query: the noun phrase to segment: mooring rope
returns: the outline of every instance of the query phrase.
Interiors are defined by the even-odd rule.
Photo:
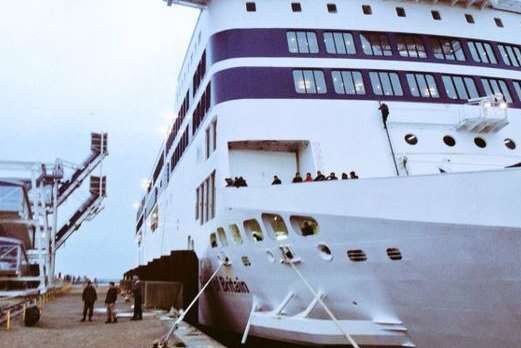
[[[162,343],[166,343],[177,328],[180,322],[183,321],[186,315],[194,304],[195,304],[198,299],[213,279],[218,273],[224,265],[224,262],[221,262],[219,266],[216,270],[201,289],[186,309],[187,310],[183,311],[176,321],[174,323],[166,335],[160,340]]]
[[[296,267],[293,262],[289,259],[289,264],[291,267],[297,274],[306,286],[319,302],[327,313],[331,318],[339,330],[346,338],[349,343],[355,348],[361,348],[354,340],[351,335],[346,332],[342,327],[334,315],[319,295]]]

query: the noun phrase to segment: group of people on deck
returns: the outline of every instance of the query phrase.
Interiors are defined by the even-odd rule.
[[[308,172],[304,178],[303,178],[299,172],[296,173],[292,180],[292,183],[315,182],[322,181],[329,181],[338,180],[338,178],[334,172],[332,172],[326,177],[321,171],[317,171],[315,178],[312,177],[311,173]],[[356,172],[352,171],[348,174],[344,172],[340,175],[342,180],[355,179],[359,178]],[[283,184],[279,177],[275,175],[272,182],[272,185],[276,185]]]
[[[306,173],[305,177],[301,176],[300,172],[296,172],[296,173],[292,180],[292,183],[314,182],[323,181],[333,181],[339,179],[333,171],[327,176],[323,175],[321,171],[317,171],[316,177],[315,175],[314,179],[310,172]],[[236,188],[248,186],[246,181],[241,175],[240,177],[230,178],[225,178],[226,187],[236,187]],[[341,175],[341,180],[358,179],[359,177],[354,170],[348,174],[344,172]],[[273,178],[272,185],[276,185],[283,184],[281,180],[276,174]]]
[[[82,293],[82,301],[84,302],[83,315],[81,322],[85,321],[88,314],[88,321],[92,321],[94,308],[94,304],[97,300],[97,292],[95,287],[89,279]],[[110,282],[108,290],[105,299],[105,303],[107,315],[106,323],[117,323],[116,302],[120,289],[116,287],[114,282]],[[132,285],[132,294],[134,298],[134,312],[131,320],[142,320],[142,304],[141,285],[139,279],[135,278]]]

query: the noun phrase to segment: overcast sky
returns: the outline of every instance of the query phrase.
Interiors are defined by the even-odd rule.
[[[159,130],[167,124],[168,113],[173,111],[177,75],[198,14],[196,10],[178,6],[168,7],[162,0],[36,0],[4,1],[0,2],[0,159],[17,160],[52,161],[57,157],[79,164],[89,153],[90,131],[105,131],[109,133],[109,156],[102,169],[108,177],[108,198],[105,202],[105,210],[94,220],[86,223],[66,243],[58,255],[57,267],[60,272],[101,277],[118,277],[136,263],[136,246],[133,237],[135,222],[135,211],[132,204],[141,198],[141,180],[149,175],[163,137]],[[84,188],[74,196],[61,214],[62,221],[73,205],[79,205],[88,194]]]

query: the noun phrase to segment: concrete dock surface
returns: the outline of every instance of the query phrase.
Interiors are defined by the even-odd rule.
[[[127,313],[126,317],[119,317],[117,324],[105,324],[106,316],[95,309],[104,309],[104,303],[107,287],[97,288],[98,300],[95,305],[93,321],[81,322],[83,306],[81,298],[82,287],[73,287],[71,291],[44,304],[39,322],[33,327],[24,327],[21,316],[13,320],[11,328],[8,332],[4,327],[0,328],[0,348],[23,348],[27,347],[52,348],[151,348],[154,341],[165,335],[171,323],[160,320],[158,315],[145,314],[142,321],[131,321],[127,315],[131,310],[131,303],[125,303],[122,296],[118,296],[117,309],[119,313]],[[246,344],[241,346],[240,335],[235,334],[231,335],[203,328],[195,328],[188,324],[183,322],[176,331],[175,335],[169,343],[168,347],[209,348],[255,348],[259,347],[280,348],[297,348],[302,346],[266,340],[250,336]]]
[[[43,348],[120,348],[150,348],[154,340],[165,334],[165,326],[153,316],[145,316],[142,321],[131,321],[127,318],[120,318],[116,324],[105,324],[105,314],[95,313],[92,322],[81,322],[83,306],[81,298],[82,288],[73,288],[69,293],[46,303],[43,307],[40,320],[35,327],[25,327],[20,317],[13,321],[11,330],[7,331],[0,327],[0,348],[30,348],[34,347]],[[98,298],[94,308],[104,307],[104,301],[106,293],[106,288],[97,288]],[[118,296],[117,311],[130,311],[130,303],[124,303],[123,298]]]

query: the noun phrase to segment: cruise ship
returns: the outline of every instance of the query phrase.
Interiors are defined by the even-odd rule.
[[[178,78],[173,123],[152,169],[136,216],[137,267],[177,252],[194,252],[198,261],[198,321],[202,325],[239,334],[307,345],[321,345],[472,348],[521,346],[521,0],[401,0],[165,0],[168,5],[196,7],[201,11]],[[328,180],[293,183],[296,173],[316,179],[319,170]],[[276,174],[282,184],[271,185]],[[241,176],[247,185],[236,185]],[[329,180],[334,172],[339,180]]]

